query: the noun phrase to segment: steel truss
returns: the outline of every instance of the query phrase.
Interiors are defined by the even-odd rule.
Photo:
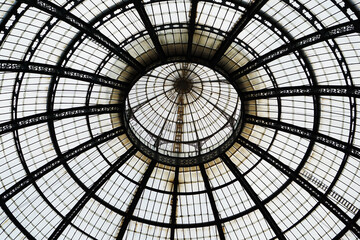
[[[156,50],[159,55],[162,62],[165,62],[166,57],[162,47],[159,41],[158,37],[150,20],[141,1],[139,0],[133,0],[134,5],[140,16],[147,30],[154,45]]]
[[[352,97],[356,97],[356,98],[360,97],[360,87],[350,86],[334,86],[336,85],[328,86],[323,86],[320,85],[316,86],[307,86],[287,87],[283,87],[253,91],[243,93],[244,100],[248,101],[251,100],[271,98],[277,97],[298,96],[311,96],[315,95],[320,96],[335,96]]]
[[[360,148],[356,147],[351,144],[338,140],[335,138],[316,132],[307,129],[283,122],[257,116],[249,115],[245,115],[245,122],[271,128],[286,132],[299,136],[303,138],[310,139],[346,153],[351,155],[357,158],[360,158]]]
[[[192,52],[193,38],[195,30],[195,23],[198,4],[198,0],[192,0],[191,3],[191,7],[189,24],[188,29],[188,42],[187,53],[187,57],[190,61],[191,60]]]
[[[225,53],[226,51],[238,36],[239,34],[253,18],[266,3],[269,0],[255,0],[246,10],[243,15],[233,28],[229,33],[225,40],[222,42],[220,46],[211,60],[211,64],[209,65],[213,66],[216,65],[216,64]]]
[[[123,218],[122,222],[117,238],[119,240],[123,239],[123,238],[125,234],[129,223],[133,215],[135,209],[145,188],[148,181],[156,165],[156,161],[152,160],[149,165],[145,173],[144,174],[142,179],[131,202]]]
[[[60,77],[63,77],[80,80],[86,82],[97,84],[109,87],[114,89],[125,90],[129,89],[129,83],[124,82],[104,76],[70,68],[63,67],[37,63],[18,61],[0,60],[0,71],[14,72],[25,73],[32,73],[43,74]]]
[[[170,239],[173,240],[175,239],[175,234],[176,216],[177,209],[178,195],[179,176],[179,166],[175,167],[175,172],[173,190],[172,200],[171,213],[171,218],[170,222],[171,224],[171,228]]]
[[[0,135],[16,130],[24,128],[42,123],[49,121],[62,120],[60,119],[75,117],[93,115],[97,114],[114,113],[118,113],[122,108],[118,105],[97,105],[93,106],[77,107],[75,108],[63,109],[55,111],[50,115],[46,112],[25,117],[16,119],[17,120],[7,122],[0,124]]]
[[[214,215],[215,220],[217,229],[219,234],[219,238],[222,240],[225,240],[224,232],[223,227],[220,221],[219,213],[217,209],[213,194],[211,188],[208,176],[207,175],[204,165],[201,164],[199,165],[202,177],[204,182],[207,195],[210,201],[211,208]]]

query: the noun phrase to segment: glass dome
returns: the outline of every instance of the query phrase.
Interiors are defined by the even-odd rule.
[[[134,84],[125,101],[125,107],[124,122],[130,139],[148,151],[152,151],[151,157],[166,164],[187,166],[211,159],[214,151],[220,147],[226,149],[232,145],[240,128],[241,102],[239,95],[229,81],[220,74],[203,65],[181,62],[177,62],[159,66],[143,76]]]
[[[0,2],[0,208],[0,239],[274,239],[360,239],[360,131],[358,99],[360,94],[360,2],[356,0],[202,0],[13,0]]]

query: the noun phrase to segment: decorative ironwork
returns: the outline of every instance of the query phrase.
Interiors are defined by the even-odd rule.
[[[288,166],[284,164],[270,154],[248,140],[242,137],[239,137],[238,142],[251,151],[258,155],[288,177],[290,178],[298,184],[305,190],[313,197],[323,204],[328,209],[339,219],[345,224],[349,224],[351,222],[351,218],[345,213],[334,203],[329,199],[319,190],[302,177],[300,175],[294,174],[294,171]],[[352,227],[352,231],[356,234],[357,237],[360,237],[360,226],[356,225]]]
[[[312,139],[318,142],[336,149],[349,154],[357,158],[360,158],[360,148],[347,143],[341,141],[329,136],[319,133],[314,132],[305,128],[300,127],[283,122],[277,121],[270,119],[255,116],[245,115],[246,122],[256,124],[262,126],[280,130],[308,139]]]
[[[16,121],[7,122],[0,124],[0,135],[14,130],[23,128],[31,126],[49,121],[59,120],[65,118],[75,117],[96,114],[113,113],[117,113],[121,111],[121,107],[117,105],[98,105],[96,106],[82,107],[67,109],[63,109],[55,111],[50,115],[47,112],[17,119]]]
[[[283,56],[295,51],[317,43],[330,39],[360,31],[360,23],[358,20],[341,24],[331,27],[323,29],[318,32],[309,35],[301,38],[289,44],[286,44],[264,55],[253,61],[249,62],[245,65],[232,73],[230,74],[233,79],[241,78],[240,77],[245,75],[259,67]]]
[[[266,98],[280,97],[291,96],[307,96],[318,95],[337,96],[360,97],[360,88],[353,86],[300,86],[296,87],[283,87],[279,88],[267,89],[260,90],[248,92],[243,93],[244,100],[252,100]]]
[[[124,90],[129,88],[129,84],[125,82],[122,82],[118,80],[112,79],[108,77],[95,74],[70,68],[66,68],[45,64],[26,62],[20,61],[0,60],[0,71],[23,72],[44,74],[75,79],[87,82],[98,84],[116,89]]]
[[[335,199],[335,200],[349,211],[355,214],[360,210],[352,204],[337,193],[333,190],[330,190],[329,195]],[[320,180],[314,176],[309,172],[305,170],[301,171],[303,172],[300,172],[302,176],[304,176],[308,181],[313,183],[319,188],[325,191],[326,191],[330,188]]]
[[[0,2],[0,10],[3,16],[0,22],[0,154],[2,159],[0,179],[0,205],[4,216],[0,238],[15,239],[102,238],[145,238],[156,233],[172,240],[183,236],[210,238],[206,233],[217,231],[220,239],[243,238],[250,227],[259,238],[289,238],[311,238],[311,231],[303,224],[316,214],[320,220],[312,226],[317,233],[321,232],[334,239],[360,237],[358,198],[358,177],[355,170],[360,156],[360,149],[356,142],[358,119],[357,112],[360,90],[358,85],[360,12],[356,3],[349,0],[328,0],[325,5],[318,0],[311,4],[297,0],[269,1],[263,0],[241,1],[151,1],[127,0],[114,4],[93,0],[71,0],[60,3],[47,0],[20,0]],[[303,212],[291,212],[293,201],[302,190],[312,197],[312,205]],[[165,79],[175,80],[161,85],[165,89],[168,85],[173,88],[162,91],[171,103],[155,109],[149,103],[162,101],[154,87]],[[204,79],[194,65],[219,73],[225,78],[208,77],[208,86],[200,86],[195,78]],[[237,221],[252,215],[262,214],[267,223],[258,228],[251,222],[235,227]],[[150,72],[158,66],[176,63],[176,70],[164,77]],[[139,94],[133,98],[139,100],[130,110],[125,100],[134,88],[142,89],[149,95]],[[227,91],[220,91],[218,85],[231,83],[237,95],[223,98]],[[146,201],[155,208],[146,207],[144,215],[134,214],[140,203]],[[155,85],[136,86],[143,77],[157,80]],[[265,162],[279,170],[259,175]],[[185,212],[193,206],[202,213],[194,216]],[[284,122],[290,117],[306,128]],[[198,123],[199,118],[213,124],[210,128]],[[195,98],[204,103],[195,107],[190,104]],[[87,207],[92,199],[102,208]],[[141,123],[145,130],[141,132],[133,122]],[[112,220],[106,217],[107,211],[117,216]],[[301,112],[290,108],[311,107]],[[69,201],[73,203],[64,213],[63,208]],[[266,185],[275,178],[280,184]],[[321,221],[326,221],[330,228],[323,228]],[[105,224],[116,231],[104,231]],[[331,228],[340,221],[342,228]],[[158,112],[160,117],[156,119],[150,116]],[[204,108],[213,109],[210,113],[203,112]],[[172,107],[168,114],[161,111]],[[141,112],[148,120],[144,124]],[[160,127],[150,127],[153,121]],[[253,139],[260,139],[259,144],[254,144]],[[36,227],[25,222],[37,222]],[[309,231],[299,232],[299,227]],[[218,128],[222,135],[215,135]],[[280,198],[287,191],[286,199]],[[342,135],[340,140],[332,136]],[[247,204],[250,199],[255,205]]]

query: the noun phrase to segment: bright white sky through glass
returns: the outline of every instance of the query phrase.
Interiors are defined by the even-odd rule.
[[[360,148],[358,99],[360,90],[360,2],[355,0],[231,1],[146,1],[84,0],[74,1],[22,0],[24,1],[0,1],[0,239],[276,239],[360,239],[359,215],[360,201]],[[147,93],[149,98],[167,89],[160,88],[172,79],[162,71],[182,71],[184,64],[192,76],[191,88],[183,90],[188,96],[195,87],[203,89],[199,102],[186,98],[181,101],[195,114],[182,117],[185,124],[179,125],[179,101],[169,111],[161,96],[134,114],[144,129],[135,124],[129,127],[152,151],[143,150],[129,135],[124,126],[127,110]],[[174,141],[177,134],[183,145],[156,143],[167,114],[172,123],[161,136],[168,142]],[[235,130],[240,132],[227,148],[222,151],[221,146]],[[185,165],[175,163],[179,153],[193,158]],[[173,158],[173,162],[159,161],[156,152]],[[142,135],[146,127],[152,136]],[[152,83],[159,84],[150,91]],[[196,81],[204,83],[198,87]]]

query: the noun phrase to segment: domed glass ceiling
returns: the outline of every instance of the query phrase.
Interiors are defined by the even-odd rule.
[[[240,126],[240,115],[241,111],[240,98],[236,91],[224,77],[205,66],[183,63],[172,63],[157,67],[146,74],[137,81],[129,93],[126,103],[126,113],[125,120],[131,132],[129,136],[134,141],[139,138],[138,144],[143,144],[156,155],[167,155],[155,159],[176,165],[191,165],[195,162],[199,162],[200,155],[206,160],[213,156],[203,156],[225,142],[232,135],[236,135]]]
[[[353,0],[230,0],[178,1],[102,0],[17,0],[0,2],[0,239],[297,239],[360,239],[360,143],[357,99],[360,95],[360,2]]]

